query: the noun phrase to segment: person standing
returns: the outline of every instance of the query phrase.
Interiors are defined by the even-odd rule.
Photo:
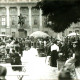
[[[21,56],[24,54],[22,53],[24,49],[24,47],[22,41],[20,41],[19,44],[19,54],[21,54]]]
[[[21,60],[21,56],[20,58],[19,53],[15,52],[15,50],[12,50],[13,53],[12,53],[10,57],[11,59],[11,65],[21,65],[22,64]],[[12,67],[13,70],[17,70],[21,71],[22,69],[22,67]]]
[[[50,65],[53,67],[57,67],[57,62],[59,49],[59,46],[57,46],[57,41],[53,41],[53,44],[51,46],[51,61]]]
[[[6,67],[0,65],[0,80],[6,80],[5,75],[6,77],[7,71]]]
[[[6,51],[8,55],[10,51],[10,43],[7,43],[6,46]]]

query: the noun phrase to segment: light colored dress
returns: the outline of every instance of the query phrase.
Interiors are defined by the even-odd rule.
[[[73,53],[73,57],[70,58],[66,61],[64,66],[66,66],[66,69],[69,69],[70,73],[73,78],[73,79],[77,79],[77,76],[75,66],[76,58],[75,60],[75,55]]]
[[[54,43],[51,47],[51,51],[55,50],[59,51],[59,46],[58,46],[55,44]]]
[[[75,67],[76,75],[77,80],[80,80],[80,66],[76,68]]]

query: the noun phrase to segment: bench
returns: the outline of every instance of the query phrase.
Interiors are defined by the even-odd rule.
[[[2,64],[1,65],[7,68],[7,75],[5,76],[17,76],[18,80],[23,80],[21,79],[25,76],[29,76],[30,75],[26,74],[26,67],[25,69],[26,65],[14,65],[8,64],[10,65]],[[12,67],[22,67],[22,71],[14,71],[13,72]],[[11,72],[10,74],[10,70],[12,70]],[[8,71],[9,71],[9,72],[8,73]]]

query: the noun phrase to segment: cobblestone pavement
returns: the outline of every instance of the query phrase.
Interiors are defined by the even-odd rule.
[[[41,57],[37,56],[37,53],[35,49],[29,51],[25,51],[25,56],[22,57],[22,62],[24,66],[25,64],[25,70],[27,70],[22,73],[18,71],[13,71],[10,65],[10,64],[1,64],[5,66],[6,65],[7,67],[7,74],[6,79],[9,80],[19,80],[19,79],[21,77],[23,78],[21,79],[20,80],[57,80],[58,75],[58,71],[56,67],[52,67],[45,63],[45,59],[47,59],[45,57]],[[18,73],[24,74],[24,76],[22,76]]]

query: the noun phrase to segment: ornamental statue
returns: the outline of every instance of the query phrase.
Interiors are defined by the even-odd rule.
[[[19,17],[18,25],[19,23],[21,28],[22,27],[23,27],[24,22],[24,18],[21,13],[18,17]]]

